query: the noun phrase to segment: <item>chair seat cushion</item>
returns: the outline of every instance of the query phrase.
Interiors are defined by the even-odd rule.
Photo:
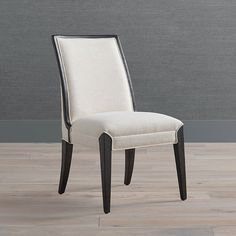
[[[134,112],[119,111],[115,112],[111,112],[97,113],[86,116],[75,121],[72,125],[72,142],[92,146],[98,146],[98,139],[102,133],[107,133],[112,139],[112,150],[126,149],[140,147],[152,146],[160,144],[172,144],[177,143],[177,136],[176,134],[178,130],[183,124],[180,120],[174,118],[163,114],[147,112]]]

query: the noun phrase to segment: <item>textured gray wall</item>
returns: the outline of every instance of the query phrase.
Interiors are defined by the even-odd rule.
[[[109,0],[0,0],[0,120],[56,120],[60,118],[59,93],[59,75],[50,38],[50,34],[119,34],[121,39],[133,82],[137,106],[139,110],[163,112],[185,120],[220,120],[235,119],[236,113],[236,6],[235,0]]]

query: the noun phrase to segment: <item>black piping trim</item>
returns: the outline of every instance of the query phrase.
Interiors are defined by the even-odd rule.
[[[65,35],[55,34],[51,36],[54,37],[60,37],[64,38],[62,37],[69,38],[115,38],[119,36],[115,34],[99,35],[67,35],[63,34]]]
[[[78,38],[115,38],[117,42],[122,59],[125,69],[128,80],[133,106],[133,110],[135,111],[136,110],[136,106],[135,102],[134,93],[133,89],[130,75],[125,57],[123,51],[119,37],[115,34],[110,34],[112,35],[51,35],[54,48],[56,54],[57,62],[59,69],[61,81],[61,86],[63,102],[63,114],[66,128],[68,129],[68,140],[70,143],[70,134],[71,124],[69,112],[69,99],[67,87],[65,79],[63,75],[62,68],[62,66],[60,62],[60,53],[57,48],[56,41],[56,37],[63,37],[67,38],[71,37]]]

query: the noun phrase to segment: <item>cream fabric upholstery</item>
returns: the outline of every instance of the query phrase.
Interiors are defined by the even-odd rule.
[[[55,36],[54,39],[60,65],[67,92],[69,117],[71,128],[69,133],[63,121],[62,126],[62,138],[68,142],[81,144],[94,147],[98,147],[98,140],[101,134],[105,132],[112,138],[112,146],[113,150],[152,146],[160,144],[173,144],[178,142],[177,137],[177,131],[184,123],[172,117],[157,113],[139,112],[134,112],[132,97],[125,66],[119,46],[115,37],[96,37],[92,38],[86,37],[60,36]]]
[[[125,69],[117,42],[115,38],[84,38],[72,37],[56,36],[55,38],[56,46],[60,56],[60,61],[63,75],[66,80],[69,100],[69,115],[72,123],[82,116],[87,115],[92,113],[114,111],[133,111],[133,104],[129,86]]]
[[[73,124],[72,131],[72,141],[73,143],[77,142],[81,144],[97,147],[98,143],[98,139],[103,132],[107,133],[112,138],[113,150],[151,146],[161,144],[173,144],[178,142],[176,135],[176,133],[183,124],[182,122],[172,117],[157,113],[141,112],[106,112],[104,113],[97,113],[80,118]]]

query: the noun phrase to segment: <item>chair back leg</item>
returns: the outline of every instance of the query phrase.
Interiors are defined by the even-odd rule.
[[[125,172],[124,183],[125,185],[129,185],[131,182],[132,175],[133,171],[135,155],[135,149],[128,149],[126,150],[125,151]]]
[[[106,214],[110,212],[111,186],[111,174],[112,154],[112,140],[110,136],[105,133],[103,133],[99,138],[100,159],[101,171],[102,190],[103,196],[103,205],[104,213],[106,213]]]
[[[177,172],[179,188],[181,200],[186,200],[187,198],[186,179],[185,160],[184,141],[184,137],[183,126],[178,130],[177,135],[178,139],[178,143],[173,145],[174,147],[175,159]]]
[[[63,194],[65,191],[69,175],[71,163],[73,148],[73,144],[69,143],[64,140],[62,140],[62,154],[61,167],[60,180],[58,192],[59,194]]]

